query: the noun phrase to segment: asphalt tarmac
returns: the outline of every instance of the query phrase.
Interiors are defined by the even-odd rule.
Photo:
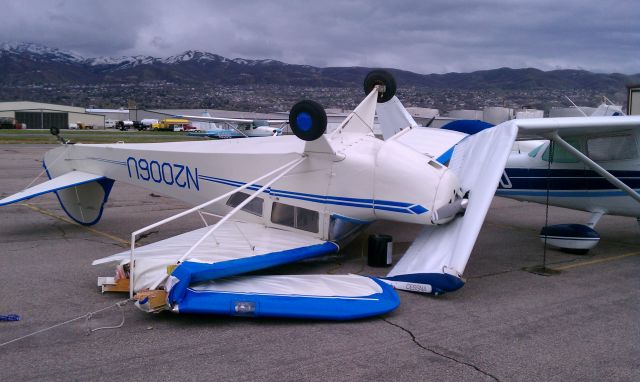
[[[522,270],[542,263],[543,247],[536,235],[545,221],[545,206],[495,198],[465,272],[467,283],[461,290],[437,297],[399,291],[401,307],[382,317],[349,322],[334,322],[161,314],[148,316],[131,305],[113,306],[127,295],[100,294],[96,285],[97,276],[112,276],[112,266],[90,266],[93,260],[122,251],[132,231],[181,211],[186,205],[125,184],[116,183],[100,223],[89,228],[70,223],[53,195],[49,194],[15,205],[0,207],[0,315],[20,314],[21,321],[0,321],[0,380],[200,380],[271,381],[303,380],[318,381],[415,381],[419,380],[456,381],[568,381],[640,381],[640,227],[634,218],[604,216],[597,227],[603,240],[587,256],[570,255],[551,249],[546,252],[547,265],[562,272],[549,277]],[[413,225],[377,223],[338,255],[276,269],[280,273],[351,273],[383,275],[389,270],[367,267],[364,244],[368,233],[386,233],[394,237],[394,260],[398,259],[421,228]],[[42,170],[41,157],[53,145],[0,145],[0,197],[22,190]],[[147,243],[201,226],[197,216],[163,228],[142,240]],[[587,222],[588,214],[557,208],[549,208],[549,224]],[[79,317],[81,318],[11,343],[6,342]],[[119,325],[124,317],[122,327],[89,332],[89,328]],[[87,320],[83,314],[110,307]]]

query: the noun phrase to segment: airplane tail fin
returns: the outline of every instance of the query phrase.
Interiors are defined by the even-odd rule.
[[[387,102],[378,104],[376,112],[377,112],[380,127],[384,140],[387,140],[407,127],[416,127],[418,124],[404,107],[398,98],[395,96]]]
[[[437,294],[458,289],[465,284],[462,275],[494,195],[518,130],[517,126],[510,121],[464,139],[456,145],[450,162],[449,167],[459,178],[463,192],[468,192],[468,203],[464,216],[455,219],[446,225],[425,227],[401,259],[391,271],[385,280],[398,289]]]

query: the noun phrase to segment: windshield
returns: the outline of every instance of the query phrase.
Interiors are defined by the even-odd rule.
[[[553,163],[576,163],[579,161],[574,155],[570,153],[562,147],[557,144],[553,144],[554,148],[552,160]],[[580,139],[574,138],[572,139],[566,139],[566,142],[572,146],[580,151],[585,151],[581,148],[581,144]],[[549,145],[542,156],[542,160],[549,162],[549,149],[551,145]]]
[[[528,157],[534,158],[538,155],[539,151],[547,144],[545,143],[544,143],[530,151],[528,155],[530,156]]]

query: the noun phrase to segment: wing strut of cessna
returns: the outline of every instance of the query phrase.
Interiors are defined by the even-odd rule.
[[[64,144],[46,153],[43,163],[50,180],[0,200],[2,206],[54,191],[66,213],[78,223],[89,225],[99,222],[110,191],[116,181],[129,183],[190,203],[196,207],[132,233],[131,250],[96,260],[94,264],[113,263],[117,276],[98,279],[102,289],[128,291],[142,310],[249,316],[269,316],[345,320],[383,314],[396,308],[400,302],[394,288],[436,294],[457,290],[464,285],[464,270],[518,134],[545,136],[559,142],[574,137],[631,135],[635,140],[633,156],[637,162],[638,117],[584,118],[512,121],[470,135],[443,129],[415,128],[415,123],[395,95],[396,83],[386,71],[372,71],[364,81],[366,97],[335,131],[325,135],[326,115],[320,104],[305,100],[294,105],[288,118],[295,136],[238,140],[142,144]],[[418,223],[425,227],[386,278],[350,275],[250,275],[246,273],[337,252],[366,226],[376,220]],[[135,246],[136,237],[146,231],[191,213],[199,213],[205,227],[147,245]],[[608,180],[616,179],[636,189],[624,176],[636,177],[623,162],[604,171]],[[629,200],[626,211],[638,210],[638,203],[618,189],[607,190],[616,201]],[[519,187],[520,177],[506,169],[511,190],[538,190],[530,183],[522,183],[531,189]],[[377,112],[386,140],[376,139],[371,129]],[[212,215],[220,219],[211,226],[208,221]],[[602,213],[616,213],[611,205]]]

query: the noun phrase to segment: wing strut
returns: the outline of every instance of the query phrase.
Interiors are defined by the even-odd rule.
[[[547,138],[558,144],[571,153],[597,173],[603,177],[619,189],[627,194],[638,202],[640,202],[640,195],[635,190],[628,186],[581,152],[568,143],[560,137],[556,130],[550,133],[542,134]]]
[[[216,229],[243,207],[252,200],[273,183],[292,170],[305,160],[307,157],[301,157],[293,160],[278,168],[266,174],[211,200],[163,220],[133,232],[131,236],[130,267],[130,298],[133,298],[134,294],[135,242],[136,236],[149,230],[199,210],[230,196],[249,187],[274,174],[278,174],[275,178],[268,182],[241,203],[218,222],[197,242],[181,257],[178,263],[182,261],[205,239]],[[166,277],[165,276],[154,284],[155,289]]]

